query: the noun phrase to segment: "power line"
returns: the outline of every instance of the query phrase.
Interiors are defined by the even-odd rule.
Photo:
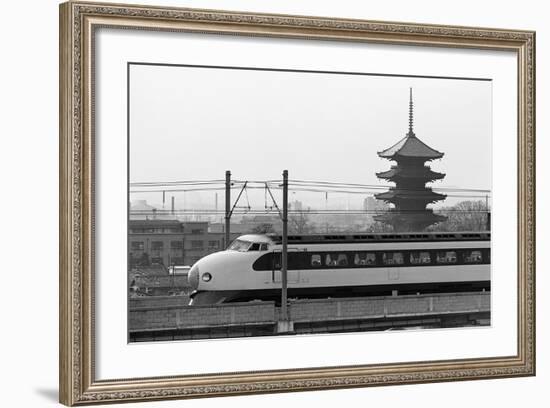
[[[374,185],[354,183],[348,183],[324,181],[302,180],[297,179],[295,180],[289,180],[289,186],[317,189],[312,191],[325,192],[326,189],[334,192],[357,193],[355,190],[384,190],[395,187],[391,185]],[[224,184],[224,180],[187,180],[185,181],[155,182],[134,182],[130,183],[130,187],[134,187],[159,188],[158,190],[151,190],[151,192],[160,191],[168,191],[159,187],[192,186],[220,185]],[[453,187],[432,187],[432,190],[437,191],[462,192],[470,192],[490,194],[492,190],[484,189],[477,189]],[[248,183],[249,185],[254,184],[261,185],[263,189],[266,184],[279,184],[273,187],[280,188],[281,180],[232,180],[232,185]],[[194,191],[192,190],[169,190],[172,191]],[[295,191],[309,191],[294,188]]]
[[[377,194],[381,191],[364,190],[366,191],[345,190],[332,188],[321,189],[315,188],[289,188],[290,191],[299,192],[330,193],[352,194],[357,195]],[[130,190],[130,193],[151,193],[174,192],[194,192],[217,191],[226,190],[222,187],[210,187],[208,188],[169,189],[141,190]],[[429,192],[436,192],[440,189],[423,190],[419,189],[417,190],[401,190],[404,195],[405,193],[408,197],[415,198],[429,197]],[[445,194],[446,197],[459,198],[486,198],[488,195],[478,194]],[[266,187],[254,186],[247,186],[247,189],[254,190],[262,190]],[[273,187],[272,185],[271,189],[276,190],[282,190],[282,187]],[[415,194],[416,191],[421,192],[426,192],[423,194]],[[391,189],[389,190],[398,192],[400,190]],[[235,189],[240,188],[235,186],[230,188]]]
[[[130,193],[152,193],[173,192],[188,192],[192,191],[196,192],[207,191],[217,191],[226,190],[222,187],[218,187],[220,188],[200,188],[178,189],[170,189],[148,190],[130,190]]]
[[[149,215],[153,216],[166,215],[173,215],[178,214],[185,215],[189,214],[194,215],[222,215],[226,212],[219,210],[195,209],[185,209],[181,210],[166,210],[146,211],[136,210],[130,211],[130,215]],[[288,214],[310,215],[361,215],[368,214],[381,215],[393,212],[392,211],[358,210],[315,210],[305,211],[289,210]],[[462,210],[450,209],[448,210],[428,209],[426,210],[400,210],[399,213],[413,214],[418,213],[424,214],[426,211],[430,212],[443,214],[452,213],[465,213],[469,214],[474,213],[486,214],[491,210]],[[277,210],[245,209],[238,207],[231,214],[246,214],[263,215],[272,213],[277,214]]]
[[[190,185],[213,184],[223,184],[225,180],[187,180],[183,181],[179,181],[157,182],[129,182],[130,186],[141,186],[139,187],[148,186],[159,186],[182,185]]]
[[[352,183],[342,183],[323,181],[297,180],[289,180],[290,183],[295,183],[300,185],[304,185],[317,186],[322,185],[342,187],[344,186],[348,187],[361,188],[382,189],[386,189],[392,187],[391,185],[375,185]],[[464,191],[484,193],[490,193],[492,190],[482,189],[470,189],[450,187],[437,187],[437,190],[454,191]]]

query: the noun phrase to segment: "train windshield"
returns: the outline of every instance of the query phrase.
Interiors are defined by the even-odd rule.
[[[228,248],[228,250],[230,250],[244,252],[248,251],[249,247],[251,246],[252,242],[238,239],[235,239]]]
[[[267,251],[268,247],[267,243],[253,243],[253,242],[240,239],[234,240],[228,248],[228,250],[238,251],[240,252],[255,251]]]

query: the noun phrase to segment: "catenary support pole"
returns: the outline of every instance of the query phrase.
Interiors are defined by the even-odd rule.
[[[225,240],[224,244],[225,250],[229,246],[230,242],[230,229],[231,195],[231,173],[228,169],[225,174]]]
[[[283,214],[282,221],[283,225],[282,238],[282,248],[281,277],[282,284],[281,307],[281,312],[282,320],[288,320],[287,301],[287,277],[288,255],[288,170],[283,170]]]

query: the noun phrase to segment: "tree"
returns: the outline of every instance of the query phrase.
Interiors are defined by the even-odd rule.
[[[267,223],[261,223],[263,224],[256,225],[251,231],[252,233],[257,234],[264,234],[276,232],[275,231],[273,227],[273,224]]]
[[[394,231],[392,226],[388,224],[377,221],[373,223],[368,225],[365,232],[372,233],[388,232],[392,232]]]
[[[463,201],[451,207],[445,207],[439,210],[438,213],[447,217],[447,220],[441,223],[435,225],[428,228],[428,230],[435,231],[485,231],[489,229],[488,222],[488,214],[490,213],[485,202],[481,200],[476,201]]]
[[[310,210],[309,208],[306,210],[299,210],[295,211],[290,215],[288,219],[288,223],[289,233],[294,234],[307,234],[312,232],[313,228],[309,215]]]

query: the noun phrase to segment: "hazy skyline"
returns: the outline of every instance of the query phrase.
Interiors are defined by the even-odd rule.
[[[376,178],[375,173],[386,170],[395,163],[378,158],[377,152],[388,148],[404,137],[408,129],[409,86],[414,90],[414,130],[418,138],[433,148],[445,153],[442,159],[428,163],[434,171],[447,173],[443,181],[429,184],[433,187],[491,190],[492,89],[490,81],[267,71],[215,69],[167,66],[133,65],[130,69],[130,182],[212,179],[223,179],[225,170],[230,170],[235,179],[269,180],[280,179],[282,170],[288,168],[291,179],[298,179],[381,185],[388,183]],[[202,201],[212,208],[214,192],[187,194],[186,201],[199,205]],[[157,194],[131,194],[131,199],[145,199],[158,204],[163,198]],[[290,198],[314,202],[318,194],[296,193]],[[251,199],[263,201],[263,191],[251,192]],[[346,198],[343,194],[341,201],[355,202],[365,197]],[[450,198],[437,206],[449,205],[457,201]],[[218,195],[221,208],[223,196],[222,190]]]

